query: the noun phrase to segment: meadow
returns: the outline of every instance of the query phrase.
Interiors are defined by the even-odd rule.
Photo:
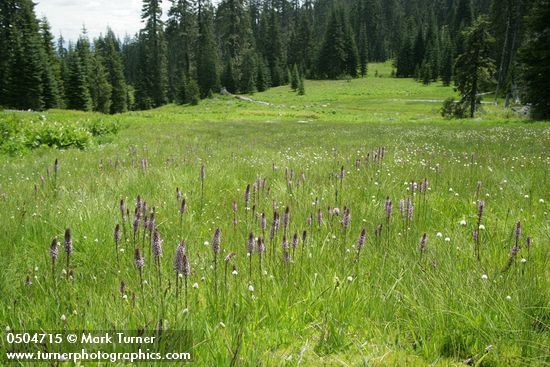
[[[444,120],[439,116],[440,101],[454,94],[453,89],[436,84],[425,86],[408,79],[390,79],[388,65],[372,64],[367,79],[344,81],[306,81],[306,96],[298,96],[285,86],[249,96],[268,105],[219,95],[196,106],[169,105],[155,110],[109,116],[57,110],[42,113],[2,112],[0,119],[16,118],[22,124],[40,120],[62,124],[99,120],[117,125],[81,148],[59,149],[41,145],[0,156],[0,268],[0,325],[2,330],[137,330],[141,329],[192,330],[194,365],[207,366],[549,366],[550,362],[550,243],[548,164],[550,141],[550,123],[532,122],[499,107],[487,104],[475,120]]]

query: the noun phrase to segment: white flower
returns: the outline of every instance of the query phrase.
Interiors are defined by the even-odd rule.
[[[507,297],[506,295],[506,300],[509,301],[513,300],[512,299],[512,298],[509,294]]]
[[[526,194],[525,193],[524,198],[528,199],[530,197],[528,196],[530,195]]]
[[[440,237],[439,238],[443,236],[441,232],[437,232],[436,237]]]
[[[125,300],[127,300],[127,298],[128,298],[126,294],[125,294],[121,297]]]
[[[62,272],[65,276],[67,273],[66,269],[62,269]]]
[[[198,283],[195,282],[192,286],[193,288],[198,289],[199,287]]]
[[[460,225],[462,226],[466,226],[467,223],[466,220],[465,221],[464,219],[460,221]]]
[[[232,273],[232,275],[236,276],[237,274],[238,276],[238,271],[237,270],[233,270]]]
[[[204,241],[204,245],[207,246],[209,245],[209,242],[208,241]]]
[[[353,277],[352,276],[348,276],[347,279],[349,282],[353,281]]]
[[[445,237],[444,241],[445,239],[445,242],[450,242],[451,241],[450,237]]]
[[[263,275],[267,275],[269,273],[265,270],[263,270]]]
[[[76,315],[77,315],[77,310],[73,310],[73,314]]]
[[[251,283],[248,287],[248,289],[250,292],[254,292],[254,288],[252,284]]]
[[[7,333],[8,332],[11,330],[11,329],[9,325],[8,326],[7,325],[5,329]]]
[[[482,224],[480,224],[479,227],[480,230],[485,230],[485,226]]]
[[[36,273],[39,269],[37,265],[34,269],[34,270]]]
[[[523,258],[521,259],[521,263],[526,263],[527,261],[527,259]]]
[[[223,328],[227,327],[226,326],[223,322],[220,322],[220,326]]]
[[[125,249],[124,248],[120,248],[119,252],[120,251],[122,253],[126,252],[125,251]]]
[[[539,198],[539,203],[543,204],[545,202],[543,198],[541,198],[540,200]]]
[[[62,322],[63,321],[66,321],[66,317],[63,313],[60,318]]]
[[[449,192],[453,192],[453,188],[451,188],[453,187],[449,188]]]
[[[186,308],[182,310],[183,315],[184,314],[187,314],[189,312],[188,308]]]
[[[143,280],[143,284],[146,285],[148,284],[148,281],[147,280]]]
[[[481,277],[482,280],[488,280],[488,276],[485,274],[484,273]]]

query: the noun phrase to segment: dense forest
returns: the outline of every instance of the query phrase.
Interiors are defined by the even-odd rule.
[[[169,103],[195,103],[224,88],[231,93],[251,93],[305,78],[316,79],[357,78],[368,74],[368,62],[394,61],[395,77],[413,77],[424,84],[440,80],[446,85],[467,86],[475,82],[471,98],[477,99],[481,93],[505,98],[506,104],[516,100],[532,104],[536,117],[549,117],[550,5],[549,0],[304,0],[224,0],[215,5],[207,0],[172,0],[168,14],[162,14],[161,0],[144,0],[142,10],[143,29],[137,34],[121,38],[108,29],[98,38],[90,40],[84,28],[78,40],[64,40],[62,36],[54,37],[47,19],[36,19],[33,0],[3,0],[0,5],[0,107],[39,110],[57,108],[118,113],[134,109],[150,109]]]

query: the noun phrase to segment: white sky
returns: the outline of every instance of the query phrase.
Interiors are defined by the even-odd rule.
[[[46,16],[51,24],[52,32],[57,39],[61,32],[66,41],[71,40],[75,41],[80,33],[84,24],[91,39],[105,33],[107,26],[111,27],[117,36],[122,39],[125,34],[134,35],[143,25],[140,18],[142,5],[142,0],[34,0],[38,3],[35,9],[36,13],[39,18]],[[163,17],[164,19],[171,4],[169,0],[163,0]]]

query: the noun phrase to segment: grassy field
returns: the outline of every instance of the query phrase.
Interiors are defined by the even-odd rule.
[[[39,148],[19,156],[0,157],[0,268],[0,324],[3,330],[126,330],[153,329],[192,330],[194,366],[289,366],[550,366],[550,242],[548,165],[550,141],[550,123],[529,121],[489,104],[476,120],[450,121],[439,118],[440,101],[455,94],[451,88],[390,78],[388,65],[371,65],[369,71],[382,76],[350,81],[306,81],[306,95],[301,97],[284,86],[250,96],[269,105],[217,96],[193,107],[169,105],[155,110],[110,116],[53,110],[42,114],[17,113],[19,119],[69,122],[99,119],[115,120],[121,128],[117,135],[97,139],[84,150]],[[134,211],[137,196],[147,203],[146,215],[155,207],[155,225],[162,240],[163,255],[157,263],[152,255],[151,231],[143,226],[143,214],[134,234]],[[174,258],[179,240],[184,240],[191,274],[175,277]],[[264,238],[265,252],[259,252],[256,242],[251,256],[247,256],[249,234]],[[73,248],[68,262],[64,247],[65,228],[71,228]],[[143,282],[133,260],[136,247],[144,257]],[[54,236],[59,240],[58,258],[53,267],[49,248]],[[221,250],[215,257],[212,246],[215,229],[221,229]],[[112,234],[117,223],[123,228],[118,246]],[[121,198],[130,213],[122,220],[119,208]],[[364,245],[358,244],[362,229],[366,229]],[[273,230],[274,211],[281,216]],[[223,259],[232,251],[237,255],[227,262]],[[187,206],[183,215],[179,212],[184,198]],[[266,215],[266,228],[262,229],[261,213]],[[60,162],[56,175],[53,164],[56,158]]]

